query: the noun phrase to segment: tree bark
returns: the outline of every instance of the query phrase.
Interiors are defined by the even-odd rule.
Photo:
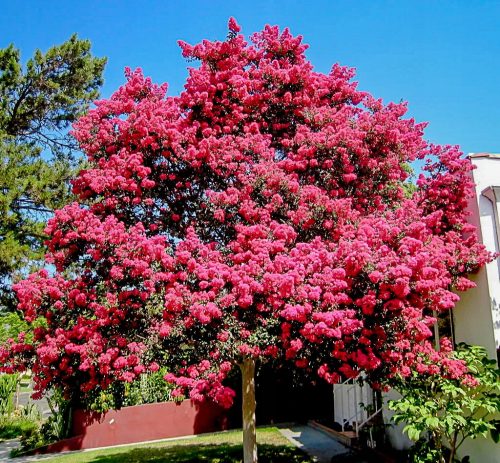
[[[451,463],[453,463],[455,458],[456,452],[456,447],[458,435],[458,431],[455,431],[454,436],[453,434],[453,439],[451,443],[451,449],[449,461]]]
[[[242,408],[243,430],[243,463],[257,463],[258,459],[257,454],[256,427],[256,417],[255,412],[256,408],[255,391],[255,360],[250,358],[245,358],[240,365],[242,376]]]

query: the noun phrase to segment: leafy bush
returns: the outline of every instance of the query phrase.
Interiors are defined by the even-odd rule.
[[[484,347],[461,344],[450,354],[450,359],[460,360],[467,366],[468,374],[459,377],[445,376],[439,369],[434,373],[413,371],[409,377],[393,382],[393,386],[402,394],[402,399],[389,401],[389,408],[397,412],[392,418],[397,423],[405,423],[404,431],[410,439],[418,443],[411,450],[411,461],[421,463],[436,463],[455,462],[458,449],[466,439],[490,435],[498,443],[498,414],[500,410],[500,373],[495,360],[489,360]],[[431,363],[431,359],[422,358],[422,363]],[[444,442],[448,443],[449,449],[444,446]],[[467,456],[463,461],[469,461]]]
[[[165,381],[164,377],[167,372],[165,368],[160,368],[159,370],[142,376],[140,381],[140,392],[141,390],[142,403],[150,403],[163,402],[172,400],[172,394],[173,386]],[[139,386],[136,381],[136,387]]]
[[[46,443],[41,433],[40,426],[39,425],[29,428],[25,429],[22,434],[20,440],[20,447],[11,451],[11,456],[15,457],[25,453],[29,451],[46,445]]]
[[[104,412],[113,409],[118,409],[126,406],[130,406],[174,400],[171,394],[173,387],[163,379],[166,373],[166,369],[161,369],[155,372],[143,375],[138,379],[129,383],[118,382],[113,384],[105,390],[101,390],[97,389],[90,394],[84,405],[88,409],[99,412]]]
[[[54,389],[51,395],[47,397],[48,404],[51,410],[51,415],[44,421],[42,421],[40,413],[35,405],[31,403],[24,407],[20,411],[20,417],[25,420],[30,422],[31,426],[24,427],[15,437],[21,436],[20,440],[21,446],[12,452],[13,457],[19,455],[68,437],[71,421],[71,411],[70,402],[63,397],[62,393],[58,390]]]
[[[29,441],[33,441],[33,436],[38,435],[41,421],[41,416],[36,406],[32,403],[28,403],[27,405],[7,415],[2,416],[0,419],[0,439],[8,439],[21,438],[21,450],[25,442]],[[19,453],[16,448],[13,454]],[[40,444],[36,444],[35,447],[39,445]]]

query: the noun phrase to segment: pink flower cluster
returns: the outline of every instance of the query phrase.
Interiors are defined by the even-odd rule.
[[[448,338],[440,338],[440,350],[436,350],[433,345],[429,341],[425,341],[416,346],[413,351],[406,354],[406,363],[399,373],[404,377],[409,376],[413,370],[423,377],[434,377],[439,376],[447,379],[458,380],[465,386],[471,388],[478,386],[480,381],[471,374],[466,363],[462,360],[455,358],[452,343]]]
[[[37,373],[37,389],[41,392],[55,385],[84,392],[117,380],[129,381],[147,370],[166,364],[170,372],[165,378],[196,401],[206,396],[229,407],[235,394],[223,384],[230,368],[250,356],[265,362],[287,362],[333,383],[364,370],[372,381],[425,366],[417,361],[423,348],[428,353],[433,311],[452,310],[459,297],[454,291],[473,287],[466,275],[491,259],[466,221],[466,207],[472,186],[469,175],[472,166],[455,147],[430,146],[423,138],[424,125],[405,118],[406,104],[387,104],[355,89],[353,70],[335,65],[329,74],[316,73],[305,57],[302,39],[268,25],[247,43],[234,19],[230,19],[228,40],[181,45],[183,56],[200,61],[198,67],[190,69],[184,91],[177,97],[166,96],[167,85],[156,86],[139,71],[126,71],[127,82],[109,99],[96,102],[96,107],[74,125],[74,134],[90,163],[73,182],[78,201],[58,211],[48,224],[48,261],[57,268],[54,276],[41,272],[16,285],[20,308],[29,321],[44,317],[47,328],[39,329],[32,343],[16,342],[0,352],[5,367],[28,366]],[[417,159],[430,159],[416,185],[411,185],[406,165]],[[460,374],[460,365],[450,363],[441,355],[437,367],[451,376]]]

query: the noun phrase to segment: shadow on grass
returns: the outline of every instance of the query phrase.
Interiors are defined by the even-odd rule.
[[[144,462],[167,463],[238,463],[242,462],[242,445],[236,445],[224,444],[216,445],[211,444],[209,445],[183,445],[170,447],[156,448],[140,448],[121,453],[98,456],[88,461],[88,463],[140,463]],[[307,455],[300,450],[293,447],[260,444],[258,449],[259,455],[259,463],[311,463],[312,461]]]

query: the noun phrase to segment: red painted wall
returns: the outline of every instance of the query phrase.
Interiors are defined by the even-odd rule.
[[[38,450],[38,453],[56,452],[85,449],[190,435],[241,427],[241,394],[237,394],[233,408],[226,410],[210,402],[197,405],[188,400],[178,404],[171,402],[151,404],[129,407],[101,414],[79,410],[74,413],[73,422],[73,433],[74,437],[60,441]],[[296,421],[305,422],[309,419],[323,419],[333,416],[333,396],[331,386],[325,383],[321,383],[315,386],[294,387],[292,375],[288,371],[277,372],[264,365],[257,379],[257,416],[258,424],[267,424]],[[236,376],[231,385],[237,392],[241,390],[240,378]]]
[[[58,452],[68,450],[77,450],[132,443],[218,431],[227,429],[229,424],[224,409],[210,402],[195,404],[188,400],[178,403],[170,402],[150,404],[128,407],[115,411],[111,411],[101,414],[88,411],[76,410],[73,417],[73,437],[48,446],[43,449],[43,453]]]

